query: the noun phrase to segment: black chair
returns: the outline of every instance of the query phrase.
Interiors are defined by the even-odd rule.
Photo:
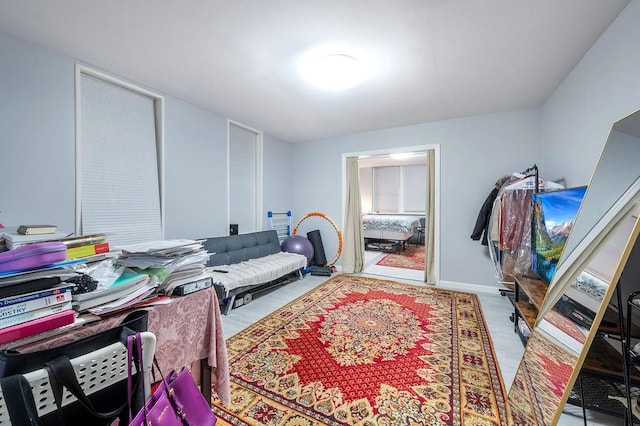
[[[426,223],[426,219],[422,216],[419,220],[419,225],[417,229],[418,236],[417,237],[416,245],[419,245],[424,244],[425,227]]]

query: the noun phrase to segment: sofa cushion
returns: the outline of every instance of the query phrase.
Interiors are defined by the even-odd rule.
[[[288,274],[307,267],[307,258],[301,254],[282,252],[274,253],[265,256],[227,265],[220,265],[208,268],[216,286],[224,287],[224,297],[228,296],[232,290],[244,287],[268,283]]]
[[[229,265],[239,263],[250,259],[254,259],[276,253],[281,252],[280,245],[276,230],[268,230],[251,233],[220,237],[209,238],[205,240],[204,247],[211,255],[207,266]]]

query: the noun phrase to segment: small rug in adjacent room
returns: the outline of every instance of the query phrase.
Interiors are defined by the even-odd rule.
[[[473,294],[344,274],[331,279],[227,340],[231,382],[231,402],[229,407],[213,400],[213,411],[218,417],[218,425],[389,425],[506,425],[505,390],[478,298]]]
[[[415,246],[407,245],[406,248],[398,253],[390,253],[381,258],[375,265],[383,266],[407,269],[421,270],[425,270],[425,249],[423,245]]]

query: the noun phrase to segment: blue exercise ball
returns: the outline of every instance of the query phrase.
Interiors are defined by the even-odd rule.
[[[281,245],[282,251],[291,253],[295,253],[304,255],[307,259],[308,266],[313,259],[314,255],[314,249],[312,244],[309,239],[303,236],[299,235],[293,235],[284,239]]]

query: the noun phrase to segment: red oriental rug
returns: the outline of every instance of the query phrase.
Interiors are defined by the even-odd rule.
[[[386,255],[377,262],[376,265],[400,268],[408,269],[421,270],[425,270],[425,250],[424,246],[415,246],[407,245],[406,248],[398,253],[390,253]]]
[[[577,364],[577,357],[565,348],[561,346],[534,330],[527,344],[527,348],[508,395],[510,405],[513,425],[537,425],[544,426],[557,424],[559,413],[558,408],[561,404],[564,392],[573,373],[574,368]]]
[[[350,275],[338,275],[229,339],[227,345],[231,376],[231,402],[228,407],[215,400],[213,410],[219,419],[217,425],[388,425],[506,425],[505,391],[477,295]]]

